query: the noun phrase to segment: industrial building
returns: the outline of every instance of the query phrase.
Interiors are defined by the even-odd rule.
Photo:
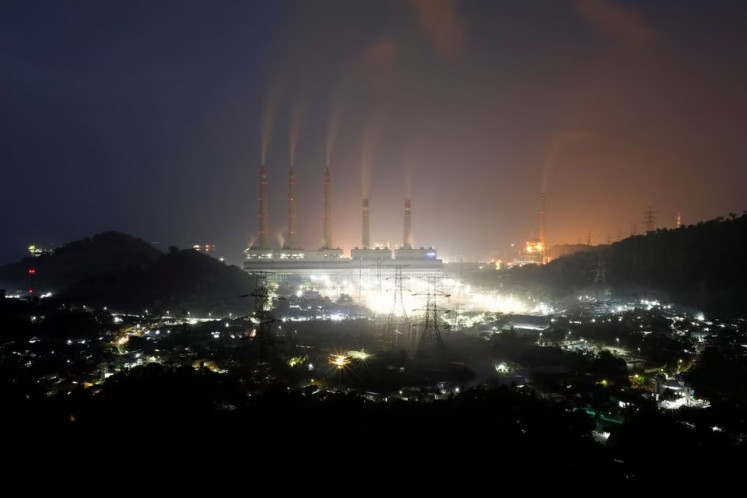
[[[324,169],[324,193],[323,246],[314,250],[306,250],[298,246],[296,235],[297,218],[296,211],[296,180],[294,168],[290,167],[288,177],[288,235],[282,247],[271,247],[269,240],[269,222],[266,169],[264,165],[259,170],[259,202],[258,223],[259,231],[256,244],[246,249],[243,267],[246,272],[267,274],[268,281],[279,283],[292,283],[322,276],[332,281],[343,282],[356,282],[360,285],[381,280],[399,271],[402,275],[426,280],[441,277],[442,260],[438,259],[436,250],[431,247],[414,247],[411,226],[412,209],[410,199],[404,201],[404,229],[402,245],[394,249],[370,246],[370,218],[369,199],[362,199],[362,230],[361,247],[350,248],[350,257],[346,257],[341,249],[334,246],[332,234],[332,179],[329,167]]]

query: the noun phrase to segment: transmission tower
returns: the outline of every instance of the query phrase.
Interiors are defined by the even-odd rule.
[[[422,357],[435,352],[436,356],[441,356],[444,350],[444,344],[439,325],[439,312],[446,313],[449,311],[439,307],[437,301],[437,296],[448,297],[451,295],[436,291],[435,282],[439,277],[431,277],[428,291],[425,295],[426,299],[425,315],[423,324],[423,328],[418,341],[415,356]]]
[[[267,363],[270,359],[270,346],[276,342],[273,338],[270,324],[276,321],[273,317],[270,312],[272,305],[272,294],[267,285],[269,272],[253,272],[251,275],[255,281],[254,290],[250,295],[254,297],[254,307],[253,312],[249,315],[249,319],[253,327],[247,338],[257,344],[258,359],[259,363]]]
[[[603,255],[603,250],[600,248],[597,252],[597,259],[594,266],[594,284],[597,300],[608,297],[609,293],[609,290],[607,286],[607,265]]]
[[[603,257],[602,250],[598,250],[598,257],[595,266],[594,270],[595,274],[594,279],[594,284],[602,285],[606,285],[606,280],[607,270],[606,263]]]
[[[652,206],[649,206],[647,210],[645,211],[644,216],[644,225],[647,233],[651,232],[654,230],[656,223],[656,219],[655,212]]]
[[[411,343],[411,329],[409,321],[404,305],[402,289],[402,265],[395,265],[395,272],[393,277],[394,281],[393,303],[391,311],[387,318],[384,329],[381,345],[382,349],[387,350],[395,349],[400,346],[403,341],[405,345]]]
[[[457,279],[458,284],[457,287],[457,295],[455,299],[456,303],[455,304],[456,309],[455,313],[455,317],[453,323],[453,331],[461,331],[461,312],[460,308],[461,292],[461,284],[463,281],[463,260],[460,259],[459,267],[459,271]],[[544,255],[543,258],[544,261]]]

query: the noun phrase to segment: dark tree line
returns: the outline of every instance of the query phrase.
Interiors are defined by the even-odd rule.
[[[530,265],[508,270],[494,277],[508,287],[516,286],[542,290],[550,296],[563,296],[580,289],[590,289],[597,285],[603,285],[620,294],[655,293],[684,305],[690,305],[722,315],[738,315],[744,312],[743,302],[747,296],[747,260],[741,250],[747,235],[747,213],[740,216],[734,214],[727,219],[721,217],[676,229],[659,229],[643,235],[633,236],[612,244],[592,247],[588,250],[556,259],[543,266]],[[604,283],[595,282],[602,266],[604,270]]]

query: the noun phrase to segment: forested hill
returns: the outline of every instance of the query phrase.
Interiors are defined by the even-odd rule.
[[[55,250],[53,254],[25,258],[18,262],[0,266],[0,286],[11,292],[21,289],[26,290],[32,286],[43,291],[48,290],[57,291],[65,288],[83,279],[110,274],[136,270],[148,266],[162,257],[164,253],[149,242],[120,232],[109,231],[72,242]],[[29,275],[29,269],[34,271],[33,277]]]
[[[643,235],[633,236],[609,245],[595,246],[590,250],[559,258],[543,266],[526,266],[508,270],[506,276],[509,282],[542,286],[557,296],[585,288],[605,286],[613,292],[630,292],[636,289],[657,292],[684,305],[691,305],[715,312],[732,314],[737,313],[747,314],[747,257],[743,247],[747,239],[747,212],[739,216],[732,214],[727,218],[719,218],[673,229],[659,229]]]
[[[56,299],[75,304],[100,305],[122,310],[167,309],[175,313],[185,310],[241,313],[249,305],[246,299],[239,299],[254,289],[251,277],[238,267],[226,264],[212,257],[189,248],[182,250],[172,247],[165,254],[148,242],[119,232],[106,232],[68,244],[49,255],[24,259],[16,263],[0,267],[0,287],[9,292],[24,292],[33,287],[38,294],[51,290]],[[33,267],[34,275],[27,273]]]
[[[245,314],[247,306],[252,305],[244,297],[254,289],[250,275],[236,266],[226,264],[212,257],[194,250],[171,248],[169,252],[153,263],[137,270],[92,277],[80,281],[61,292],[59,297],[67,301],[109,306],[129,310],[139,310],[147,308],[157,311],[169,310],[173,313],[190,311]]]

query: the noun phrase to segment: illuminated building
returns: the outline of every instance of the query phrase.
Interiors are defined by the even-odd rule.
[[[331,199],[331,171],[326,167],[324,173],[324,193],[323,246],[316,250],[305,250],[296,246],[295,239],[296,214],[295,209],[295,176],[291,167],[289,178],[288,203],[289,231],[288,243],[277,249],[270,247],[266,234],[268,230],[268,200],[266,195],[267,177],[266,171],[263,166],[260,170],[259,208],[259,244],[246,248],[243,269],[248,272],[265,272],[271,275],[270,280],[279,283],[297,282],[314,277],[322,277],[337,281],[357,281],[360,285],[363,280],[382,279],[382,273],[393,273],[398,266],[409,276],[427,278],[441,275],[443,261],[438,259],[436,250],[431,247],[414,247],[412,241],[411,216],[411,200],[405,200],[403,245],[392,250],[384,247],[370,247],[369,226],[369,199],[363,199],[362,222],[362,246],[350,249],[350,257],[344,257],[342,249],[334,247],[332,234]]]
[[[542,264],[545,259],[545,253],[543,243],[538,239],[531,239],[526,241],[523,248],[518,255],[515,260],[507,264],[508,267],[517,266],[521,266],[527,264]]]
[[[29,253],[34,257],[38,257],[47,254],[53,254],[55,249],[53,248],[43,248],[32,244],[28,248]]]

